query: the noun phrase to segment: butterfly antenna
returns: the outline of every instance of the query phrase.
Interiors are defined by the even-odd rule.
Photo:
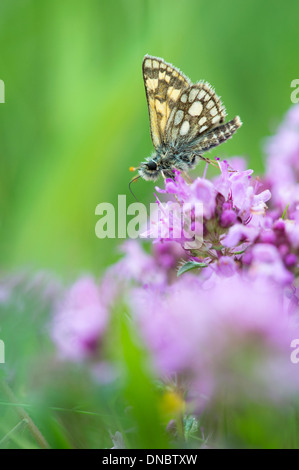
[[[137,202],[140,202],[136,197],[131,188],[131,184],[138,180],[138,179],[142,176],[138,175],[129,182],[129,189],[131,193]]]

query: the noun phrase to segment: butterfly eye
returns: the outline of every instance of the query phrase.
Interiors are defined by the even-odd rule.
[[[147,163],[147,169],[150,171],[155,171],[157,168],[157,164],[152,160],[148,162]]]

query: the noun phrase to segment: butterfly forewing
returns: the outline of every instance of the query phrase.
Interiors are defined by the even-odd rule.
[[[149,111],[150,121],[151,135],[154,146],[157,148],[162,144],[166,142],[166,129],[173,110],[177,105],[178,100],[183,90],[190,86],[191,83],[189,79],[176,68],[162,59],[155,57],[145,56],[143,63],[143,74]]]
[[[166,141],[168,144],[180,142],[189,142],[197,138],[202,134],[206,133],[223,123],[226,115],[225,109],[212,87],[207,82],[200,82],[183,89],[177,101],[173,107],[166,126]]]

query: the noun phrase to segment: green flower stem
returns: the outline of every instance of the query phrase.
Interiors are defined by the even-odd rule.
[[[15,409],[21,420],[26,422],[28,428],[31,434],[39,446],[43,449],[49,449],[50,446],[38,428],[28,414],[22,407],[18,405],[18,402],[13,392],[7,384],[2,379],[0,382],[0,388],[4,394],[11,403],[16,405]]]

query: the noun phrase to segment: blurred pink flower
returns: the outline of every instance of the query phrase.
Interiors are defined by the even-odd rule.
[[[267,163],[265,179],[271,190],[273,201],[276,207],[280,208],[280,216],[288,204],[289,206],[289,213],[292,214],[299,202],[299,104],[296,104],[287,112],[283,123],[279,126],[278,131],[273,137],[268,138],[266,147],[267,157]]]
[[[235,394],[244,389],[244,379],[246,384],[248,394],[273,394],[274,398],[280,396],[282,391],[279,380],[283,377],[289,381],[284,388],[285,394],[297,392],[299,385],[299,376],[294,376],[290,356],[290,338],[298,337],[298,328],[293,329],[285,310],[283,292],[266,279],[256,281],[236,275],[227,278],[223,277],[215,278],[208,289],[203,289],[200,280],[195,277],[182,278],[175,284],[169,287],[162,293],[151,290],[136,289],[132,296],[132,309],[142,337],[150,353],[157,371],[163,376],[176,373],[189,378],[189,391],[191,395],[199,397],[201,393],[209,391],[210,396],[219,391],[224,385]],[[248,366],[246,370],[240,369],[246,362]]]
[[[108,319],[108,311],[103,305],[100,297],[99,288],[95,282],[91,277],[84,277],[76,282],[67,293],[63,301],[59,306],[53,320],[51,335],[61,357],[74,361],[80,361],[95,354],[100,343],[102,336],[106,330]]]

